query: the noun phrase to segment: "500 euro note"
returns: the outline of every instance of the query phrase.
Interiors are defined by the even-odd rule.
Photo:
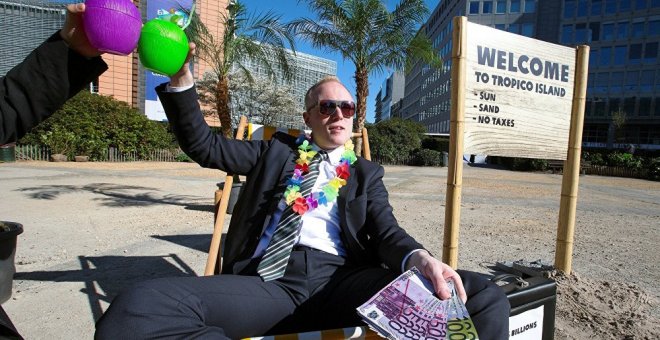
[[[447,338],[447,319],[449,300],[442,301],[435,297],[432,292],[433,288],[429,281],[423,278],[417,269],[413,268],[401,275],[368,301],[356,310],[372,328],[383,336],[392,339],[417,339],[442,340]]]

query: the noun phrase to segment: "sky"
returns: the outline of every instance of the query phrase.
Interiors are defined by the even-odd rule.
[[[304,1],[294,0],[272,0],[268,1],[260,0],[240,0],[246,6],[248,13],[264,13],[270,10],[277,14],[281,14],[283,22],[288,22],[294,19],[302,17],[316,18],[314,14],[310,12],[307,5]],[[354,76],[355,68],[350,60],[344,61],[339,53],[316,49],[309,44],[297,38],[296,43],[296,50],[304,53],[329,59],[336,61],[337,65],[337,76],[347,87],[355,98],[355,83]],[[367,122],[374,122],[375,98],[383,83],[389,74],[380,74],[373,72],[369,76],[369,95],[367,101]],[[439,0],[425,0],[426,5],[429,9],[429,15],[438,4]],[[400,1],[384,0],[389,9],[392,10]]]

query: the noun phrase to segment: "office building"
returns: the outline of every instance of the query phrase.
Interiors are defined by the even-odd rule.
[[[64,21],[65,15],[64,7],[60,4],[54,4],[45,2],[41,0],[23,0],[19,1],[0,1],[0,24],[6,32],[0,36],[0,75],[4,75],[13,67],[19,63],[35,48],[61,27]]]
[[[658,43],[660,39],[660,0],[442,0],[433,11],[429,19],[422,28],[431,39],[435,48],[444,60],[442,69],[433,69],[419,62],[406,76],[406,84],[402,112],[403,118],[420,122],[427,127],[428,133],[449,133],[451,46],[452,18],[464,14],[469,21],[545,41],[570,46],[585,44],[590,45],[591,49],[583,142],[586,147],[621,147],[628,144],[633,144],[642,149],[660,149],[660,70],[658,66]]]
[[[660,0],[563,0],[561,27],[560,44],[571,46],[586,44],[590,46],[589,73],[583,135],[583,146],[588,147],[626,148],[631,143],[638,149],[660,150],[660,62],[658,50],[660,39]]]
[[[306,110],[304,103],[304,98],[308,89],[317,82],[327,76],[336,76],[337,72],[337,65],[335,61],[299,52],[294,53],[288,49],[289,56],[293,62],[294,70],[292,78],[287,80],[282,72],[279,68],[275,68],[275,73],[272,77],[275,86],[287,88],[293,96],[297,109],[293,112],[283,113],[277,116],[277,126],[282,127],[298,129],[302,129],[306,128],[301,114]],[[264,67],[254,62],[249,61],[244,63],[254,78],[270,79]]]
[[[448,135],[450,114],[450,81],[453,18],[457,16],[468,16],[468,21],[551,42],[557,40],[559,25],[560,1],[528,0],[499,0],[482,1],[460,0],[441,0],[422,28],[443,60],[442,67],[435,69],[421,62],[416,64],[405,77],[405,93],[401,109],[401,117],[422,123],[430,134]],[[537,24],[541,15],[544,25]]]
[[[390,119],[392,118],[392,106],[399,102],[404,96],[405,76],[402,71],[396,71],[389,76],[386,80],[384,80],[379,93],[381,97],[376,99],[375,123],[380,121]]]

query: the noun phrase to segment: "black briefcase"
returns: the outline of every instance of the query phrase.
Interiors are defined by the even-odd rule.
[[[556,282],[543,276],[523,277],[510,274],[505,274],[501,276],[494,278],[493,281],[499,281],[506,280],[511,282],[500,286],[506,294],[511,306],[511,310],[509,322],[509,339],[514,340],[552,340],[554,336],[556,301]]]

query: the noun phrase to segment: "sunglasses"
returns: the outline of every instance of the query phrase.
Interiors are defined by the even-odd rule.
[[[343,117],[348,119],[352,118],[355,113],[355,103],[352,101],[330,100],[320,100],[318,104],[319,108],[319,113],[324,116],[331,116],[335,113],[337,108],[340,108]],[[309,108],[308,110],[314,107]]]

